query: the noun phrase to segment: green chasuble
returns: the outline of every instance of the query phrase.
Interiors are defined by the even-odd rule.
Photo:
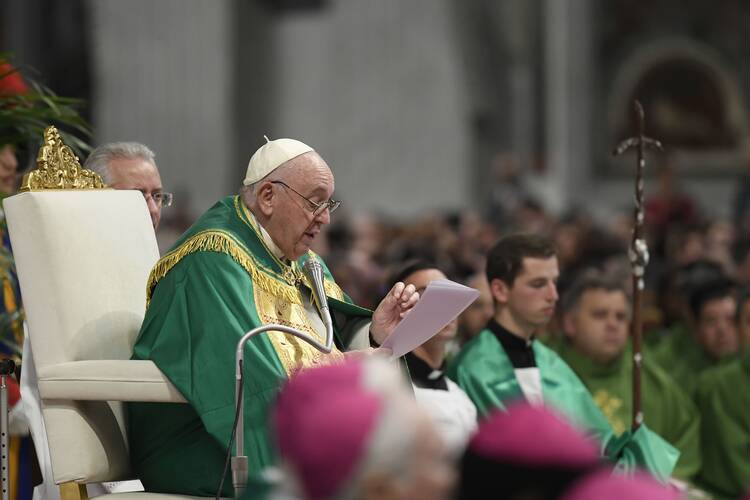
[[[683,327],[673,328],[668,336],[652,348],[647,347],[645,351],[645,358],[650,359],[656,363],[676,381],[688,397],[692,398],[699,376],[701,372],[716,365],[715,361],[711,359],[699,344],[690,330]]]
[[[680,451],[680,457],[673,473],[675,477],[686,480],[695,475],[700,468],[700,419],[697,409],[693,403],[667,374],[658,366],[645,359],[642,366],[642,384],[641,399],[645,422],[651,430],[658,434]],[[590,391],[594,400],[607,418],[614,432],[620,434],[630,427],[632,420],[632,352],[629,347],[610,365],[602,365],[579,353],[568,342],[563,340],[552,347],[573,370]]]
[[[750,348],[746,348],[739,358],[730,363],[706,371],[700,379],[696,391],[696,401],[702,417],[701,441],[703,456],[703,466],[699,476],[699,484],[718,496],[738,498],[744,493],[750,492]]]
[[[267,247],[253,218],[239,198],[235,196],[221,200],[204,214],[153,268],[148,285],[149,304],[132,359],[152,359],[190,404],[133,403],[128,405],[131,464],[147,491],[213,496],[217,490],[234,419],[235,357],[237,342],[248,331],[264,324],[275,323],[295,327],[324,340],[324,333],[318,333],[309,321],[304,305],[309,299],[309,286],[300,269],[309,254],[288,265],[276,258]],[[283,382],[294,369],[342,358],[338,349],[326,356],[296,337],[278,332],[267,332],[254,337],[246,344],[244,373],[245,431],[244,447],[251,474],[274,462],[275,458],[268,431],[268,408]],[[352,305],[324,267],[325,287],[335,324],[336,344],[339,349],[348,344],[345,332],[353,331],[351,319],[369,317],[370,311]],[[233,496],[229,474],[222,493],[226,497]]]
[[[574,424],[583,429],[599,441],[601,453],[616,462],[618,467],[624,470],[631,470],[638,465],[646,468],[659,478],[665,480],[670,476],[679,455],[678,451],[644,425],[634,433],[628,431],[617,437],[587,389],[570,368],[559,356],[539,342],[534,340],[532,347],[536,364],[540,372],[543,397],[546,405],[557,410]],[[476,337],[467,343],[448,369],[448,375],[463,388],[475,404],[481,416],[486,416],[494,409],[504,410],[508,404],[525,399],[514,372],[514,368],[501,344],[491,330],[485,329]]]

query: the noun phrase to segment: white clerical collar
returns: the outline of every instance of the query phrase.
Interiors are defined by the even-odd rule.
[[[275,244],[269,234],[258,221],[254,214],[253,214],[251,210],[247,210],[247,213],[251,220],[259,229],[264,242],[267,247],[273,255],[284,262],[288,261],[287,260],[284,255],[282,250]]]
[[[538,367],[528,367],[526,368],[517,368],[514,370],[517,381],[526,400],[532,405],[538,406],[544,403],[541,373]]]

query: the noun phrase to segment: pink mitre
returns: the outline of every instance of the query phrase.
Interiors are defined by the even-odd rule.
[[[382,397],[365,389],[363,383],[363,363],[357,359],[350,359],[343,362],[300,371],[291,378],[280,393],[273,414],[278,448],[286,463],[290,465],[299,480],[307,498],[314,500],[327,498],[334,495],[356,471],[362,457],[366,455],[370,435],[376,429],[378,420],[384,406]]]

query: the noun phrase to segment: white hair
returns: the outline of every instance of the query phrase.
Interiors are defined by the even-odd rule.
[[[381,473],[395,481],[406,481],[411,470],[410,464],[418,432],[418,427],[421,422],[418,417],[420,411],[412,394],[407,390],[408,384],[394,364],[370,355],[363,364],[362,384],[365,389],[373,392],[381,397],[384,404],[382,411],[377,420],[376,426],[367,439],[366,450],[355,471],[339,490],[334,500],[356,500],[361,497],[361,489],[363,481],[366,477],[375,473]]]
[[[141,143],[133,142],[115,142],[102,145],[93,150],[84,163],[83,167],[98,173],[106,184],[110,184],[112,180],[112,176],[109,167],[110,161],[117,159],[141,159],[149,162],[156,166],[155,161],[155,155],[151,149]]]

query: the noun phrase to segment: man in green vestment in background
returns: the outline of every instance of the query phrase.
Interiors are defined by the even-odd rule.
[[[738,300],[737,321],[742,350],[738,358],[729,363],[705,371],[697,382],[696,401],[702,418],[701,439],[703,458],[703,466],[698,478],[699,484],[718,497],[737,498],[750,490],[750,291],[745,289]]]
[[[633,433],[629,431],[618,437],[613,432],[607,420],[593,400],[588,390],[562,359],[534,338],[552,318],[558,298],[556,283],[559,274],[557,258],[551,242],[542,236],[520,234],[503,237],[488,253],[486,272],[494,302],[495,312],[486,329],[466,345],[449,367],[448,373],[467,393],[485,418],[494,408],[503,410],[511,403],[523,398],[532,404],[543,404],[557,410],[574,424],[596,437],[600,444],[602,454],[617,462],[619,467],[629,470],[639,464],[663,480],[669,477],[680,453],[644,425]]]
[[[574,371],[591,392],[594,400],[607,418],[615,433],[620,434],[629,428],[632,418],[632,357],[628,337],[631,307],[624,285],[593,270],[587,270],[579,276],[561,300],[563,338],[552,347]],[[696,407],[666,372],[645,357],[642,366],[642,408],[647,425],[681,452],[673,474],[677,478],[689,481],[700,469],[699,415]]]
[[[251,159],[240,195],[221,199],[198,220],[157,263],[150,274],[147,290],[149,304],[132,359],[151,359],[186,398],[189,404],[129,404],[129,436],[132,467],[148,491],[213,496],[218,488],[234,418],[235,349],[239,340],[246,332],[264,324],[280,324],[296,328],[324,342],[325,329],[312,300],[310,285],[301,270],[303,262],[315,257],[309,248],[340,202],[333,200],[334,178],[328,165],[312,148],[294,139],[277,139],[259,148]],[[328,356],[293,336],[273,331],[253,337],[246,345],[244,370],[245,432],[244,445],[251,475],[276,461],[268,436],[268,408],[283,381],[296,369],[341,359],[353,335],[363,333],[379,346],[419,297],[412,287],[397,283],[373,313],[351,303],[325,268],[324,286],[334,322],[335,348]],[[232,496],[231,481],[226,480],[221,495]]]
[[[698,378],[703,371],[731,360],[738,352],[738,340],[735,323],[736,300],[735,295],[736,285],[724,275],[718,275],[695,285],[689,292],[689,306],[692,318],[692,328],[675,332],[656,346],[646,355],[657,363],[677,381],[689,397],[693,397]]]

